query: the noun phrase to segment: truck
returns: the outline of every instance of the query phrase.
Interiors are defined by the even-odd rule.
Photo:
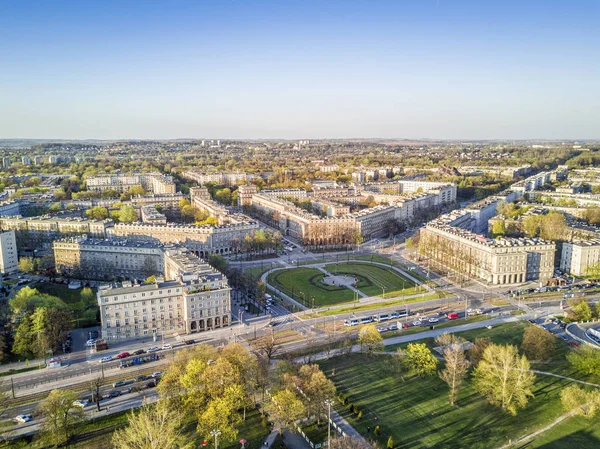
[[[94,349],[97,351],[107,350],[108,348],[108,343],[103,339],[98,339],[94,344]]]

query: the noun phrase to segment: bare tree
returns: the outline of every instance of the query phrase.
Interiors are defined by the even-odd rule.
[[[443,356],[446,364],[444,369],[439,374],[440,378],[449,385],[449,402],[452,407],[455,403],[459,389],[466,376],[469,365],[463,346],[464,340],[452,334],[444,334],[436,339],[436,342],[444,347],[443,352]]]

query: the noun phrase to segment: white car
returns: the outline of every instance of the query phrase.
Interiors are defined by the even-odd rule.
[[[172,345],[168,343],[165,343],[162,347],[162,349],[172,349]]]
[[[77,400],[73,402],[73,406],[80,407],[80,408],[84,408],[88,405],[88,401],[84,400]]]
[[[414,326],[421,326],[422,324],[422,322],[418,320],[416,321],[415,321],[411,324]]]
[[[431,323],[437,323],[439,322],[438,318],[432,317],[428,319],[428,322]]]
[[[100,363],[103,363],[108,362],[112,360],[112,357],[111,356],[108,356],[101,358]]]
[[[89,348],[90,347],[94,346],[95,342],[95,340],[91,339],[86,342],[86,344]]]
[[[17,415],[13,420],[19,423],[26,423],[32,420],[32,416],[30,415]]]
[[[159,378],[165,373],[161,372],[156,372],[152,373],[152,378]]]
[[[161,350],[157,347],[152,347],[147,350],[148,353],[155,352]]]

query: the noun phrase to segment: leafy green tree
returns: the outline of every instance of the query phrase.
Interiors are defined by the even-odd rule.
[[[532,389],[535,379],[535,374],[530,371],[530,364],[526,357],[519,355],[516,347],[511,345],[504,346],[491,344],[484,350],[483,357],[475,369],[473,374],[475,389],[486,398],[490,404],[501,407],[505,411],[513,416],[517,414],[518,409],[526,406],[529,398],[533,396]]]
[[[222,273],[227,273],[229,266],[227,260],[223,257],[219,255],[215,254],[209,254],[208,261],[208,262],[213,268]]]
[[[408,369],[413,371],[418,375],[422,377],[428,376],[433,374],[436,372],[438,361],[425,343],[409,343],[405,350],[398,350],[399,355]]]
[[[18,266],[21,271],[25,273],[34,273],[36,270],[35,262],[33,258],[29,257],[21,257],[18,262]]]
[[[109,214],[107,208],[100,206],[96,206],[86,211],[86,216],[91,219],[96,220],[103,220],[107,218]]]
[[[119,221],[125,223],[138,221],[137,213],[136,212],[134,208],[130,206],[122,206],[119,210]]]
[[[468,356],[470,361],[473,366],[476,366],[483,357],[483,353],[488,346],[492,343],[490,337],[479,337],[474,340],[472,345],[468,352]]]
[[[32,333],[32,326],[31,319],[26,315],[21,321],[18,326],[15,333],[12,351],[14,354],[28,358],[32,356],[33,352],[34,336]]]
[[[556,339],[549,331],[537,326],[528,326],[524,332],[521,347],[522,352],[531,360],[544,361],[550,357],[556,348]]]
[[[377,329],[374,324],[369,324],[360,328],[358,342],[361,348],[361,351],[371,356],[374,352],[383,350],[383,339],[381,335]]]
[[[227,205],[231,205],[232,197],[231,189],[229,188],[224,188],[217,191],[216,190],[215,196],[215,200],[223,204]]]
[[[500,237],[505,235],[506,234],[506,230],[505,221],[503,220],[496,220],[495,222],[494,220],[492,227],[492,231],[493,237]]]
[[[600,278],[600,262],[598,262],[588,266],[586,270],[586,275],[590,276],[594,278]]]
[[[568,313],[571,315],[574,320],[579,321],[588,321],[592,319],[592,311],[589,304],[585,298],[575,298],[568,301],[569,307]]]
[[[31,316],[31,332],[35,335],[33,343],[32,352],[39,357],[44,356],[48,351],[52,351],[58,344],[64,342],[65,333],[72,328],[72,315],[67,311],[44,307],[38,307]]]
[[[577,385],[571,384],[566,387],[562,390],[560,395],[562,403],[565,409],[573,414],[590,418],[594,417],[600,406],[600,393],[597,389],[589,390],[585,390]]]
[[[570,352],[567,356],[567,360],[571,363],[574,368],[583,374],[600,376],[600,351],[593,348],[587,345],[582,345],[575,350]]]
[[[75,392],[68,390],[52,390],[48,396],[39,405],[37,411],[43,418],[41,425],[41,429],[44,440],[51,444],[58,446],[67,442],[78,425],[83,421],[85,416],[82,408],[72,405],[78,398]]]
[[[157,404],[143,405],[140,409],[131,411],[128,416],[128,424],[125,428],[115,431],[112,438],[113,448],[118,449],[189,449],[194,446],[184,435],[183,431],[184,411],[175,407],[170,407],[168,401],[160,400]]]
[[[268,412],[271,419],[283,429],[288,429],[293,428],[293,424],[305,414],[305,407],[303,402],[296,393],[286,388],[274,394],[270,403],[265,407]]]
[[[84,287],[81,292],[80,296],[84,304],[89,304],[94,302],[96,298],[91,288],[89,287]]]

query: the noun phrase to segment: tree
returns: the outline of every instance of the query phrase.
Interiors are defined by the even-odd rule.
[[[600,405],[600,391],[596,390],[585,390],[577,385],[571,384],[563,389],[560,394],[562,403],[565,409],[573,414],[591,418],[595,415]]]
[[[464,340],[452,334],[444,334],[435,341],[443,346],[443,355],[445,362],[445,368],[439,374],[440,378],[447,383],[449,390],[449,401],[451,406],[454,405],[460,388],[467,374],[469,363],[466,358],[463,346]]]
[[[556,339],[549,331],[537,326],[530,326],[525,329],[521,346],[521,350],[528,359],[542,361],[547,360],[554,351],[556,346]]]
[[[584,374],[600,376],[600,351],[587,345],[583,345],[578,348],[567,355],[567,359],[573,366],[577,370]]]
[[[228,269],[229,265],[226,259],[223,257],[219,255],[215,254],[209,254],[208,259],[208,263],[216,270],[222,273],[226,273]]]
[[[311,414],[315,414],[319,423],[322,416],[326,416],[327,412],[327,407],[324,401],[335,397],[336,388],[333,382],[328,379],[318,365],[305,365],[301,366],[299,373],[301,381],[301,388],[309,400],[309,406]]]
[[[132,410],[128,416],[128,424],[125,428],[116,431],[113,435],[112,442],[115,449],[168,449],[191,448],[193,443],[188,442],[183,433],[182,425],[184,417],[183,410],[166,406],[166,402],[161,400],[156,404],[143,406],[137,411]]]
[[[530,364],[526,357],[519,355],[516,347],[511,345],[501,345],[491,344],[484,350],[483,357],[475,369],[473,374],[475,387],[478,392],[485,396],[490,404],[501,407],[505,411],[513,416],[517,414],[518,409],[526,406],[529,398],[533,396],[531,389],[535,380],[535,374],[530,371]]]
[[[394,449],[394,442],[392,436],[390,435],[387,442],[387,449]]]
[[[553,241],[561,239],[565,234],[567,227],[567,222],[565,217],[562,213],[554,211],[550,211],[545,215],[541,218],[540,231],[540,237],[544,239]]]
[[[506,230],[505,221],[500,219],[493,221],[492,230],[492,234],[494,238],[497,237],[503,236],[506,234]]]
[[[119,218],[119,221],[125,223],[138,221],[137,213],[136,212],[134,208],[130,206],[122,206],[119,210],[118,214]]]
[[[78,398],[75,392],[68,390],[52,390],[48,396],[39,405],[37,411],[43,418],[41,425],[41,430],[45,440],[56,446],[60,445],[68,441],[77,425],[83,420],[85,416],[82,408],[72,405]]]
[[[438,361],[425,343],[409,343],[405,350],[398,349],[398,353],[407,368],[422,377],[434,374],[437,367]]]
[[[91,288],[89,287],[85,287],[81,290],[80,297],[84,304],[89,304],[95,301],[96,298]]]
[[[483,354],[486,348],[492,343],[490,337],[480,337],[475,339],[472,346],[468,351],[468,356],[470,361],[473,366],[476,366],[483,357]]]
[[[21,271],[25,273],[32,273],[36,271],[35,262],[33,258],[29,257],[21,257],[18,262],[18,266]]]
[[[145,279],[144,283],[149,284],[157,283],[156,282],[156,277],[155,275],[151,275]]]
[[[361,351],[366,353],[370,356],[377,351],[382,351],[384,346],[383,343],[383,339],[381,335],[373,323],[365,326],[360,330],[359,335],[358,342],[361,348]]]
[[[4,333],[0,332],[0,362],[4,359],[7,354],[6,352],[7,350],[6,337]]]
[[[575,298],[568,301],[568,303],[570,308],[568,312],[574,320],[579,321],[588,321],[592,319],[592,311],[586,299],[584,298]]]
[[[586,270],[586,274],[594,278],[600,278],[600,262],[598,262],[588,266]]]
[[[31,331],[34,336],[31,352],[38,357],[44,356],[48,351],[52,351],[58,344],[64,342],[65,333],[72,328],[72,315],[67,311],[44,307],[40,307],[35,310],[31,317]]]
[[[109,214],[107,208],[100,206],[96,206],[92,208],[87,210],[86,211],[86,216],[91,219],[96,220],[103,220],[107,218]]]
[[[537,237],[540,231],[540,221],[541,217],[537,215],[531,215],[524,218],[523,223],[523,229],[526,235],[531,238],[533,237]]]
[[[17,327],[12,348],[12,351],[14,354],[26,357],[31,357],[33,348],[34,336],[31,331],[32,329],[32,325],[31,320],[29,316],[25,316],[21,321]]]
[[[198,433],[208,439],[210,436],[210,432],[214,429],[218,429],[222,432],[220,438],[224,441],[232,441],[236,439],[238,432],[235,425],[241,421],[240,416],[235,405],[235,402],[227,393],[232,390],[228,389],[222,397],[215,398],[203,407],[198,417],[198,424],[197,429]]]
[[[232,201],[232,197],[231,190],[230,188],[225,188],[218,190],[215,194],[215,200],[221,203],[226,205],[230,205]]]
[[[292,428],[293,424],[305,414],[305,407],[303,401],[292,391],[286,388],[278,392],[273,395],[270,403],[266,407],[271,419],[282,428]]]

